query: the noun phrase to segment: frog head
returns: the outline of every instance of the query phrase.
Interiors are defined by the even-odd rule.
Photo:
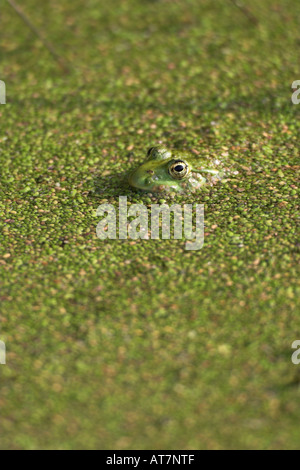
[[[206,178],[204,175],[208,173],[215,175],[219,173],[208,162],[198,161],[198,167],[194,155],[184,151],[174,151],[162,146],[151,147],[148,151],[145,162],[132,172],[129,176],[129,184],[135,188],[151,192],[168,191],[172,191],[182,192],[196,190],[206,183]]]

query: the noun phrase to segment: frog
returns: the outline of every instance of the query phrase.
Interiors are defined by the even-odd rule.
[[[213,185],[220,181],[224,175],[220,159],[214,158],[208,158],[201,156],[196,156],[192,152],[181,150],[173,150],[161,145],[148,148],[146,155],[146,160],[138,167],[129,174],[128,182],[133,188],[153,193],[158,192],[177,192],[181,193],[188,192],[195,192],[205,185],[209,184]]]

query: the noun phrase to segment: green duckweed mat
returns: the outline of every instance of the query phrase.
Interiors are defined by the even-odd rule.
[[[21,7],[69,66],[69,74],[62,71],[42,44],[5,1],[1,2],[1,78],[6,84],[6,105],[1,105],[0,156],[1,177],[0,198],[0,339],[6,343],[6,365],[0,365],[0,445],[1,449],[299,449],[300,366],[291,362],[293,340],[299,339],[299,240],[298,233],[299,117],[300,105],[291,104],[292,82],[299,79],[300,5],[292,0],[243,2],[255,19],[229,0],[127,1],[70,0],[45,2],[26,0]],[[98,205],[108,202],[117,207],[119,196],[127,196],[129,203],[191,202],[205,205],[205,241],[201,251],[186,251],[184,240],[99,240],[96,235]],[[159,142],[173,148],[188,149],[196,155],[212,155],[224,158],[234,173],[227,181],[194,195],[158,196],[131,190],[126,182],[126,174],[144,159],[146,150]]]

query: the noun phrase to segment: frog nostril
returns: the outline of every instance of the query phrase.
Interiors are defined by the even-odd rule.
[[[146,171],[149,175],[153,175],[154,173],[154,171],[150,169]]]

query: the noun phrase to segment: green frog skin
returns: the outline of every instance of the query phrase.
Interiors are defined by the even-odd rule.
[[[149,149],[147,153],[147,158],[145,162],[132,172],[129,176],[129,184],[135,188],[146,191],[153,192],[161,192],[165,191],[176,192],[192,192],[197,190],[206,184],[215,184],[223,175],[220,161],[216,159],[209,159],[202,157],[197,157],[189,152],[173,150],[170,150],[162,146],[157,146]]]

